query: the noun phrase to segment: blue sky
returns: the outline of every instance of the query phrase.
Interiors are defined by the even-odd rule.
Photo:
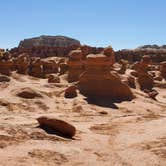
[[[0,0],[0,48],[9,48],[17,46],[20,40],[42,35],[63,35],[75,38],[80,40],[82,44],[86,44],[94,46],[105,46],[112,45],[115,50],[126,48],[134,48],[141,45],[148,44],[157,44],[161,45],[166,44],[166,1],[164,0]]]

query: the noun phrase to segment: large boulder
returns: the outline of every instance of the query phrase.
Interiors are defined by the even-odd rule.
[[[56,133],[60,135],[72,138],[75,134],[76,132],[76,128],[72,125],[62,120],[57,119],[45,116],[43,116],[38,118],[37,119],[38,123],[39,121],[40,126],[47,129],[51,129]]]
[[[87,60],[85,63],[85,72],[80,76],[79,80],[78,87],[81,93],[85,96],[89,98],[104,98],[108,99],[112,101],[117,101],[130,100],[134,97],[130,89],[126,84],[122,83],[120,79],[115,75],[110,73],[110,66],[111,62],[110,58],[104,55],[100,54],[101,55],[89,55],[87,56]]]
[[[30,88],[23,88],[17,91],[19,92],[16,92],[16,95],[19,97],[27,99],[41,98],[43,96],[39,93],[38,93],[32,89]]]
[[[77,90],[76,86],[72,86],[68,87],[65,91],[65,98],[73,98],[77,97]]]

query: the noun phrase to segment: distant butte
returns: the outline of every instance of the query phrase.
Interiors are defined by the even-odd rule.
[[[75,39],[63,36],[47,36],[43,35],[43,36],[28,39],[24,39],[24,40],[20,42],[19,47],[22,48],[30,48],[36,46],[41,46],[58,47],[69,47],[74,45],[79,46],[81,45],[79,41]]]

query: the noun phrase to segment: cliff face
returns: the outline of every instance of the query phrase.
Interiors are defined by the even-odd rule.
[[[30,48],[36,46],[41,46],[58,47],[69,47],[74,45],[79,46],[80,46],[80,42],[79,41],[68,37],[60,36],[42,36],[38,37],[29,39],[24,39],[24,40],[20,42],[19,47],[22,48]]]

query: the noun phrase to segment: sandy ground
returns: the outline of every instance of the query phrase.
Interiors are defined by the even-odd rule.
[[[61,77],[61,84],[48,84],[47,80],[34,78],[29,76],[19,75],[14,73],[9,83],[0,83],[0,89],[1,93],[0,98],[0,166],[54,166],[58,165],[69,166],[69,165],[76,166],[155,166],[166,166],[166,89],[156,88],[159,93],[156,101],[150,99],[143,93],[137,90],[132,90],[137,97],[130,102],[115,103],[114,107],[103,107],[87,103],[83,96],[79,94],[77,98],[69,99],[64,99],[64,90],[69,84],[64,80],[65,76]],[[36,119],[42,115],[50,115],[67,121],[74,125],[77,129],[76,135],[73,140],[50,134],[38,127]],[[42,95],[42,98],[28,99],[24,99],[16,96],[17,91],[25,87],[29,87]]]

